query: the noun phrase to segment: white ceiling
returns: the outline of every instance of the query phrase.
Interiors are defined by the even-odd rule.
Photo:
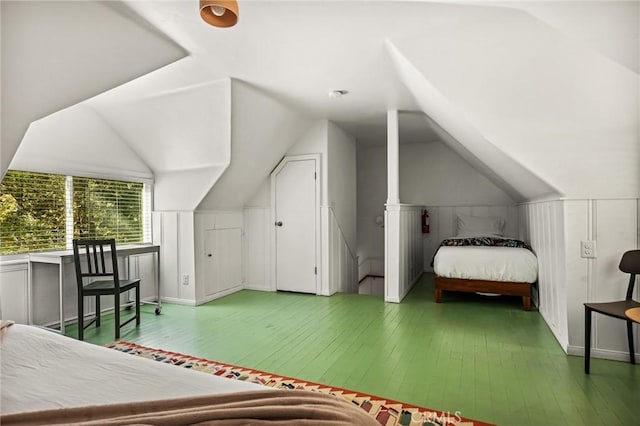
[[[125,1],[134,13],[143,17],[190,53],[189,58],[99,96],[91,101],[98,108],[113,107],[132,100],[228,77],[247,82],[313,118],[331,120],[353,134],[361,147],[386,144],[386,112],[390,109],[417,111],[415,101],[396,75],[385,47],[386,39],[413,37],[422,33],[425,26],[454,24],[459,13],[474,13],[476,6],[420,2],[340,1],[239,1],[240,19],[235,27],[225,29],[212,27],[200,20],[197,0],[181,1]],[[401,114],[401,143],[437,140],[437,136],[420,114]],[[348,90],[347,95],[337,99],[328,97],[328,92],[335,89]]]
[[[229,77],[248,82],[312,117],[332,120],[354,135],[361,146],[380,145],[386,143],[386,111],[393,108],[402,111],[419,111],[412,96],[398,79],[385,48],[385,41],[421,37],[436,28],[459,29],[460,17],[478,16],[478,20],[497,8],[520,8],[533,13],[636,72],[640,66],[637,55],[627,53],[637,51],[638,33],[635,17],[624,20],[630,6],[603,9],[600,2],[462,2],[446,0],[440,2],[424,1],[362,1],[358,0],[326,1],[271,1],[239,0],[239,22],[233,28],[215,28],[203,22],[199,15],[197,0],[164,1],[124,0],[124,4],[190,53],[188,58],[94,99],[95,104],[121,103],[136,97],[142,97]],[[401,121],[401,143],[436,140],[437,136],[418,114],[410,114]],[[628,36],[612,40],[607,34],[608,25],[595,19],[603,13],[613,14],[614,21],[627,29],[618,33]],[[335,89],[348,90],[348,94],[338,99],[328,98],[327,93]],[[590,34],[581,33],[580,19],[589,21]]]

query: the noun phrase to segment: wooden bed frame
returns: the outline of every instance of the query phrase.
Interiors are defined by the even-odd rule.
[[[443,290],[447,291],[470,292],[474,293],[477,292],[494,293],[504,295],[521,296],[524,310],[531,311],[531,283],[503,282],[489,281],[470,279],[464,279],[440,277],[435,275],[435,302],[440,304]]]

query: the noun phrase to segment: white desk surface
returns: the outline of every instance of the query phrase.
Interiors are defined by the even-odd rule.
[[[66,263],[73,262],[73,250],[64,250],[60,251],[56,251],[35,253],[29,253],[29,260],[32,262],[47,263]],[[157,245],[147,244],[145,245],[127,245],[117,246],[116,250],[119,256],[126,256],[147,253],[152,253],[159,252],[161,246]]]

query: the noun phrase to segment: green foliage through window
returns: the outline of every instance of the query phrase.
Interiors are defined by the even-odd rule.
[[[117,243],[144,243],[144,184],[100,179],[87,178],[9,170],[5,175],[0,185],[0,255],[67,249],[71,238],[116,238]]]

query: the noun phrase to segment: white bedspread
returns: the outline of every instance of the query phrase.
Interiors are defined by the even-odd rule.
[[[434,259],[434,272],[439,276],[451,278],[476,279],[491,281],[501,281],[531,283],[535,282],[537,278],[537,257],[530,251],[523,248],[501,247],[467,246],[441,246]]]
[[[0,412],[4,414],[67,407],[77,407],[89,405],[174,398],[208,394],[272,389],[259,385],[220,377],[145,359],[59,335],[55,333],[34,327],[16,324],[7,328],[0,344],[1,384],[1,399]]]

